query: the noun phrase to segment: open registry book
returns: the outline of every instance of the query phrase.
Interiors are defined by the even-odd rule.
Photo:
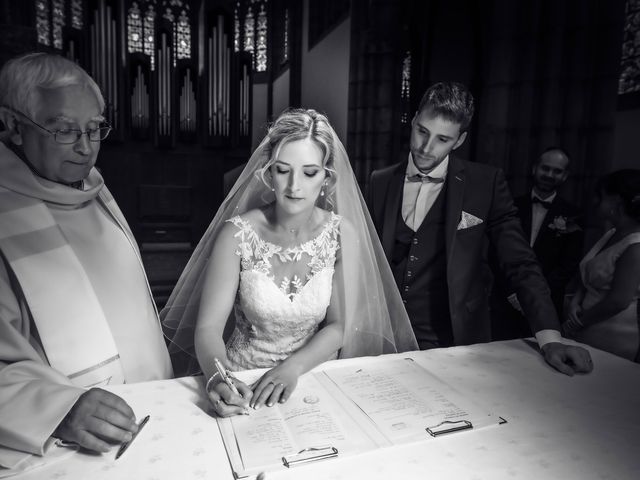
[[[300,377],[295,391],[286,403],[249,411],[251,414],[218,419],[218,423],[233,471],[238,478],[318,460],[358,454],[380,448],[434,438],[441,434],[493,425],[504,422],[501,418],[488,413],[411,359],[394,356],[387,359],[383,357],[370,361],[308,373]],[[249,384],[258,379],[265,371],[239,372],[237,377]]]

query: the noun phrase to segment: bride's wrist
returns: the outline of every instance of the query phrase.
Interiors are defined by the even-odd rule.
[[[292,356],[290,356],[282,362],[281,367],[292,373],[297,377],[301,376],[305,372],[301,360],[297,359]]]
[[[207,381],[205,387],[205,391],[208,393],[218,384],[224,381],[222,377],[219,372],[215,372]]]

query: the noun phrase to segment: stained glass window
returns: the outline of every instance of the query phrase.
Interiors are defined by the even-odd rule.
[[[151,70],[154,70],[155,66],[154,50],[155,48],[155,10],[153,5],[149,4],[143,18],[143,43],[144,53],[150,56],[151,64]]]
[[[172,11],[170,7],[166,7],[163,16],[166,19],[171,22],[174,22],[175,20],[175,16]]]
[[[254,49],[254,33],[255,28],[253,11],[250,7],[245,17],[244,28],[244,51],[249,52],[253,55]]]
[[[157,1],[152,0],[132,2],[127,18],[128,32],[128,52],[142,52],[150,56],[151,62],[151,70],[155,69],[154,51],[155,47],[155,26]],[[189,13],[191,5],[181,0],[163,0],[160,10],[163,18],[173,23],[173,46],[175,54],[173,58],[173,65],[176,65],[177,60],[191,58],[191,26]]]
[[[267,70],[267,16],[264,3],[260,4],[260,11],[258,15],[257,22],[256,51],[256,57],[255,61],[256,65],[256,71],[262,72]]]
[[[83,0],[71,0],[71,24],[72,28],[79,30],[83,28],[84,24],[83,13]]]
[[[282,58],[285,63],[288,59],[289,41],[289,10],[285,9],[284,27],[283,40],[283,47]]]
[[[280,71],[288,66],[291,29],[290,20],[290,12],[289,8],[295,7],[287,0],[274,0],[268,19],[269,23],[268,28],[272,29],[273,35],[267,40],[271,40],[268,49],[272,50],[273,54],[268,62],[273,64],[276,76],[280,75]]]
[[[53,37],[53,44],[54,48],[62,50],[63,44],[62,29],[65,24],[65,17],[64,12],[65,6],[63,0],[52,0],[52,21],[53,27],[52,31]]]
[[[55,49],[62,50],[63,46],[63,28],[66,24],[65,12],[66,6],[64,0],[38,0],[35,2],[36,12],[36,26],[38,38],[38,43],[48,46],[52,45]]]
[[[411,70],[411,52],[407,51],[403,59],[402,66],[401,89],[401,99],[403,107],[401,115],[401,123],[407,123],[409,119],[409,115],[408,108],[410,100],[410,92]]]
[[[38,39],[38,43],[49,46],[51,42],[50,13],[49,0],[36,0],[36,24]]]
[[[191,57],[191,38],[190,9],[190,3],[182,0],[163,0],[162,5],[162,17],[173,24],[173,66],[175,67],[178,59],[187,59]]]
[[[623,94],[640,91],[640,0],[627,0],[626,7],[626,17],[622,47],[621,70],[619,81],[618,94]]]
[[[262,72],[266,71],[268,66],[268,17],[267,8],[268,0],[248,0],[244,2],[237,2],[234,14],[234,47],[250,53],[252,58],[253,67],[255,71]]]
[[[240,5],[238,1],[234,10],[234,51],[239,53],[240,49],[240,29],[239,10]]]
[[[127,18],[128,34],[128,50],[130,53],[137,52],[143,52],[143,34],[141,12],[137,2],[133,2],[129,9]]]
[[[191,58],[191,29],[188,16],[186,10],[183,9],[176,24],[176,34],[175,32],[177,57],[179,59],[186,59]]]

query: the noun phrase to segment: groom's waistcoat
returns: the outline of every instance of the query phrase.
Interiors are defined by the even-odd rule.
[[[395,240],[391,262],[393,273],[421,349],[452,345],[453,337],[450,317],[447,278],[445,222],[445,214],[446,184],[417,231],[415,232],[408,227],[402,217],[401,209],[399,209],[396,225]]]

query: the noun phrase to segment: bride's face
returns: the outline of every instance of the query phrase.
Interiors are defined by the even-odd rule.
[[[277,205],[289,214],[296,214],[313,209],[325,180],[325,171],[322,163],[323,159],[323,152],[310,138],[287,143],[282,147],[276,160],[271,167],[271,172]]]

